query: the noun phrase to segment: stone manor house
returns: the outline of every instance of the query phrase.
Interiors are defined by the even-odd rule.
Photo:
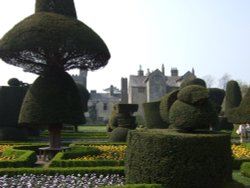
[[[183,81],[192,79],[196,77],[195,73],[193,68],[192,71],[187,71],[184,75],[179,75],[177,68],[171,68],[170,76],[165,74],[165,68],[162,64],[161,70],[157,69],[151,72],[150,72],[149,68],[145,74],[140,65],[140,67],[136,75],[130,75],[129,80],[126,78],[121,78],[121,90],[120,90],[112,85],[109,88],[105,89],[103,93],[98,93],[94,90],[90,91],[90,99],[88,103],[89,110],[86,116],[90,121],[100,123],[107,122],[110,114],[112,110],[113,105],[117,103],[132,103],[139,104],[139,109],[137,115],[143,117],[143,111],[142,104],[146,102],[151,102],[160,100],[160,97],[167,93],[179,88],[180,85]],[[80,71],[80,75],[72,75],[75,82],[84,85],[87,89],[87,71]]]

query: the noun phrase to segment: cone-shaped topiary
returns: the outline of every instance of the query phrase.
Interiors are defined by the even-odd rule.
[[[237,115],[233,114],[236,111],[232,109],[235,108],[239,106],[241,102],[242,98],[242,96],[240,88],[238,82],[233,80],[229,80],[231,81],[227,82],[226,88],[225,105],[225,114],[227,118],[232,120],[234,119],[233,116],[235,117]]]
[[[83,109],[81,103],[79,103],[80,97],[78,90],[71,76],[67,73],[63,71],[53,71],[47,71],[44,75],[46,76],[39,76],[32,85],[28,91],[24,99],[19,118],[19,123],[24,124],[30,124],[37,125],[43,127],[47,127],[52,123],[83,124]]]
[[[242,100],[239,106],[240,107],[234,108],[233,107],[234,113],[230,113],[233,114],[234,114],[232,119],[229,119],[234,123],[249,123],[250,121],[250,88],[249,88],[246,94]]]
[[[215,108],[214,104],[209,100],[208,91],[207,89],[201,86],[193,85],[189,85],[191,86],[187,86],[180,90],[178,94],[178,100],[174,102],[174,103],[171,108],[169,113],[169,117],[171,125],[171,127],[188,131],[192,131],[196,129],[209,129],[210,126],[214,126],[218,121],[218,117]]]
[[[225,91],[223,89],[215,88],[208,88],[209,94],[209,98],[214,102],[218,115],[220,112],[222,107],[221,106],[223,102],[225,95]]]

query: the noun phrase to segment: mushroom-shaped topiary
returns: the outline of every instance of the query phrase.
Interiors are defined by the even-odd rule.
[[[23,106],[20,115],[19,123],[34,126],[41,126],[49,128],[50,136],[50,148],[56,148],[60,147],[60,129],[64,123],[74,124],[82,122],[83,116],[83,110],[81,104],[81,100],[76,85],[65,71],[76,68],[87,70],[95,70],[106,65],[110,57],[110,54],[106,45],[102,39],[91,29],[87,25],[76,19],[76,12],[73,0],[36,0],[36,13],[26,18],[15,26],[8,32],[4,36],[0,41],[0,56],[6,63],[21,67],[26,71],[36,73],[40,75],[33,85],[32,85],[23,102]]]
[[[180,90],[177,96],[177,99],[172,106],[169,113],[169,117],[171,125],[172,128],[183,129],[181,130],[189,131],[193,131],[196,129],[209,129],[210,126],[217,123],[218,119],[217,114],[215,108],[213,104],[209,99],[208,90],[205,88],[201,86],[195,85],[190,85]]]

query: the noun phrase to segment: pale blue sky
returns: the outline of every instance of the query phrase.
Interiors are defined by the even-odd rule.
[[[129,77],[130,74],[137,74],[140,64],[146,73],[148,68],[152,71],[164,65],[168,76],[172,67],[178,68],[180,75],[193,68],[197,76],[201,78],[210,74],[215,80],[219,80],[223,75],[228,74],[234,79],[250,84],[249,64],[250,60],[250,0],[75,0],[78,18],[98,33],[106,43],[109,48],[111,55],[109,63],[105,68],[89,73],[87,86],[88,90],[97,89],[99,92],[113,84],[120,89],[120,81],[121,77]],[[34,8],[35,0],[9,0],[0,2],[0,38],[11,28],[17,23],[34,12]],[[21,68],[16,68],[10,65],[0,62],[0,85],[5,85],[9,78],[16,77],[31,84],[37,76],[27,73],[23,73]],[[215,81],[214,86],[219,86]]]

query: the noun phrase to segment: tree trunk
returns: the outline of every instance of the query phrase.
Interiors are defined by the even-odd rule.
[[[60,124],[51,124],[48,129],[49,131],[49,144],[50,148],[60,148],[61,146],[61,134],[62,124],[58,123]]]

